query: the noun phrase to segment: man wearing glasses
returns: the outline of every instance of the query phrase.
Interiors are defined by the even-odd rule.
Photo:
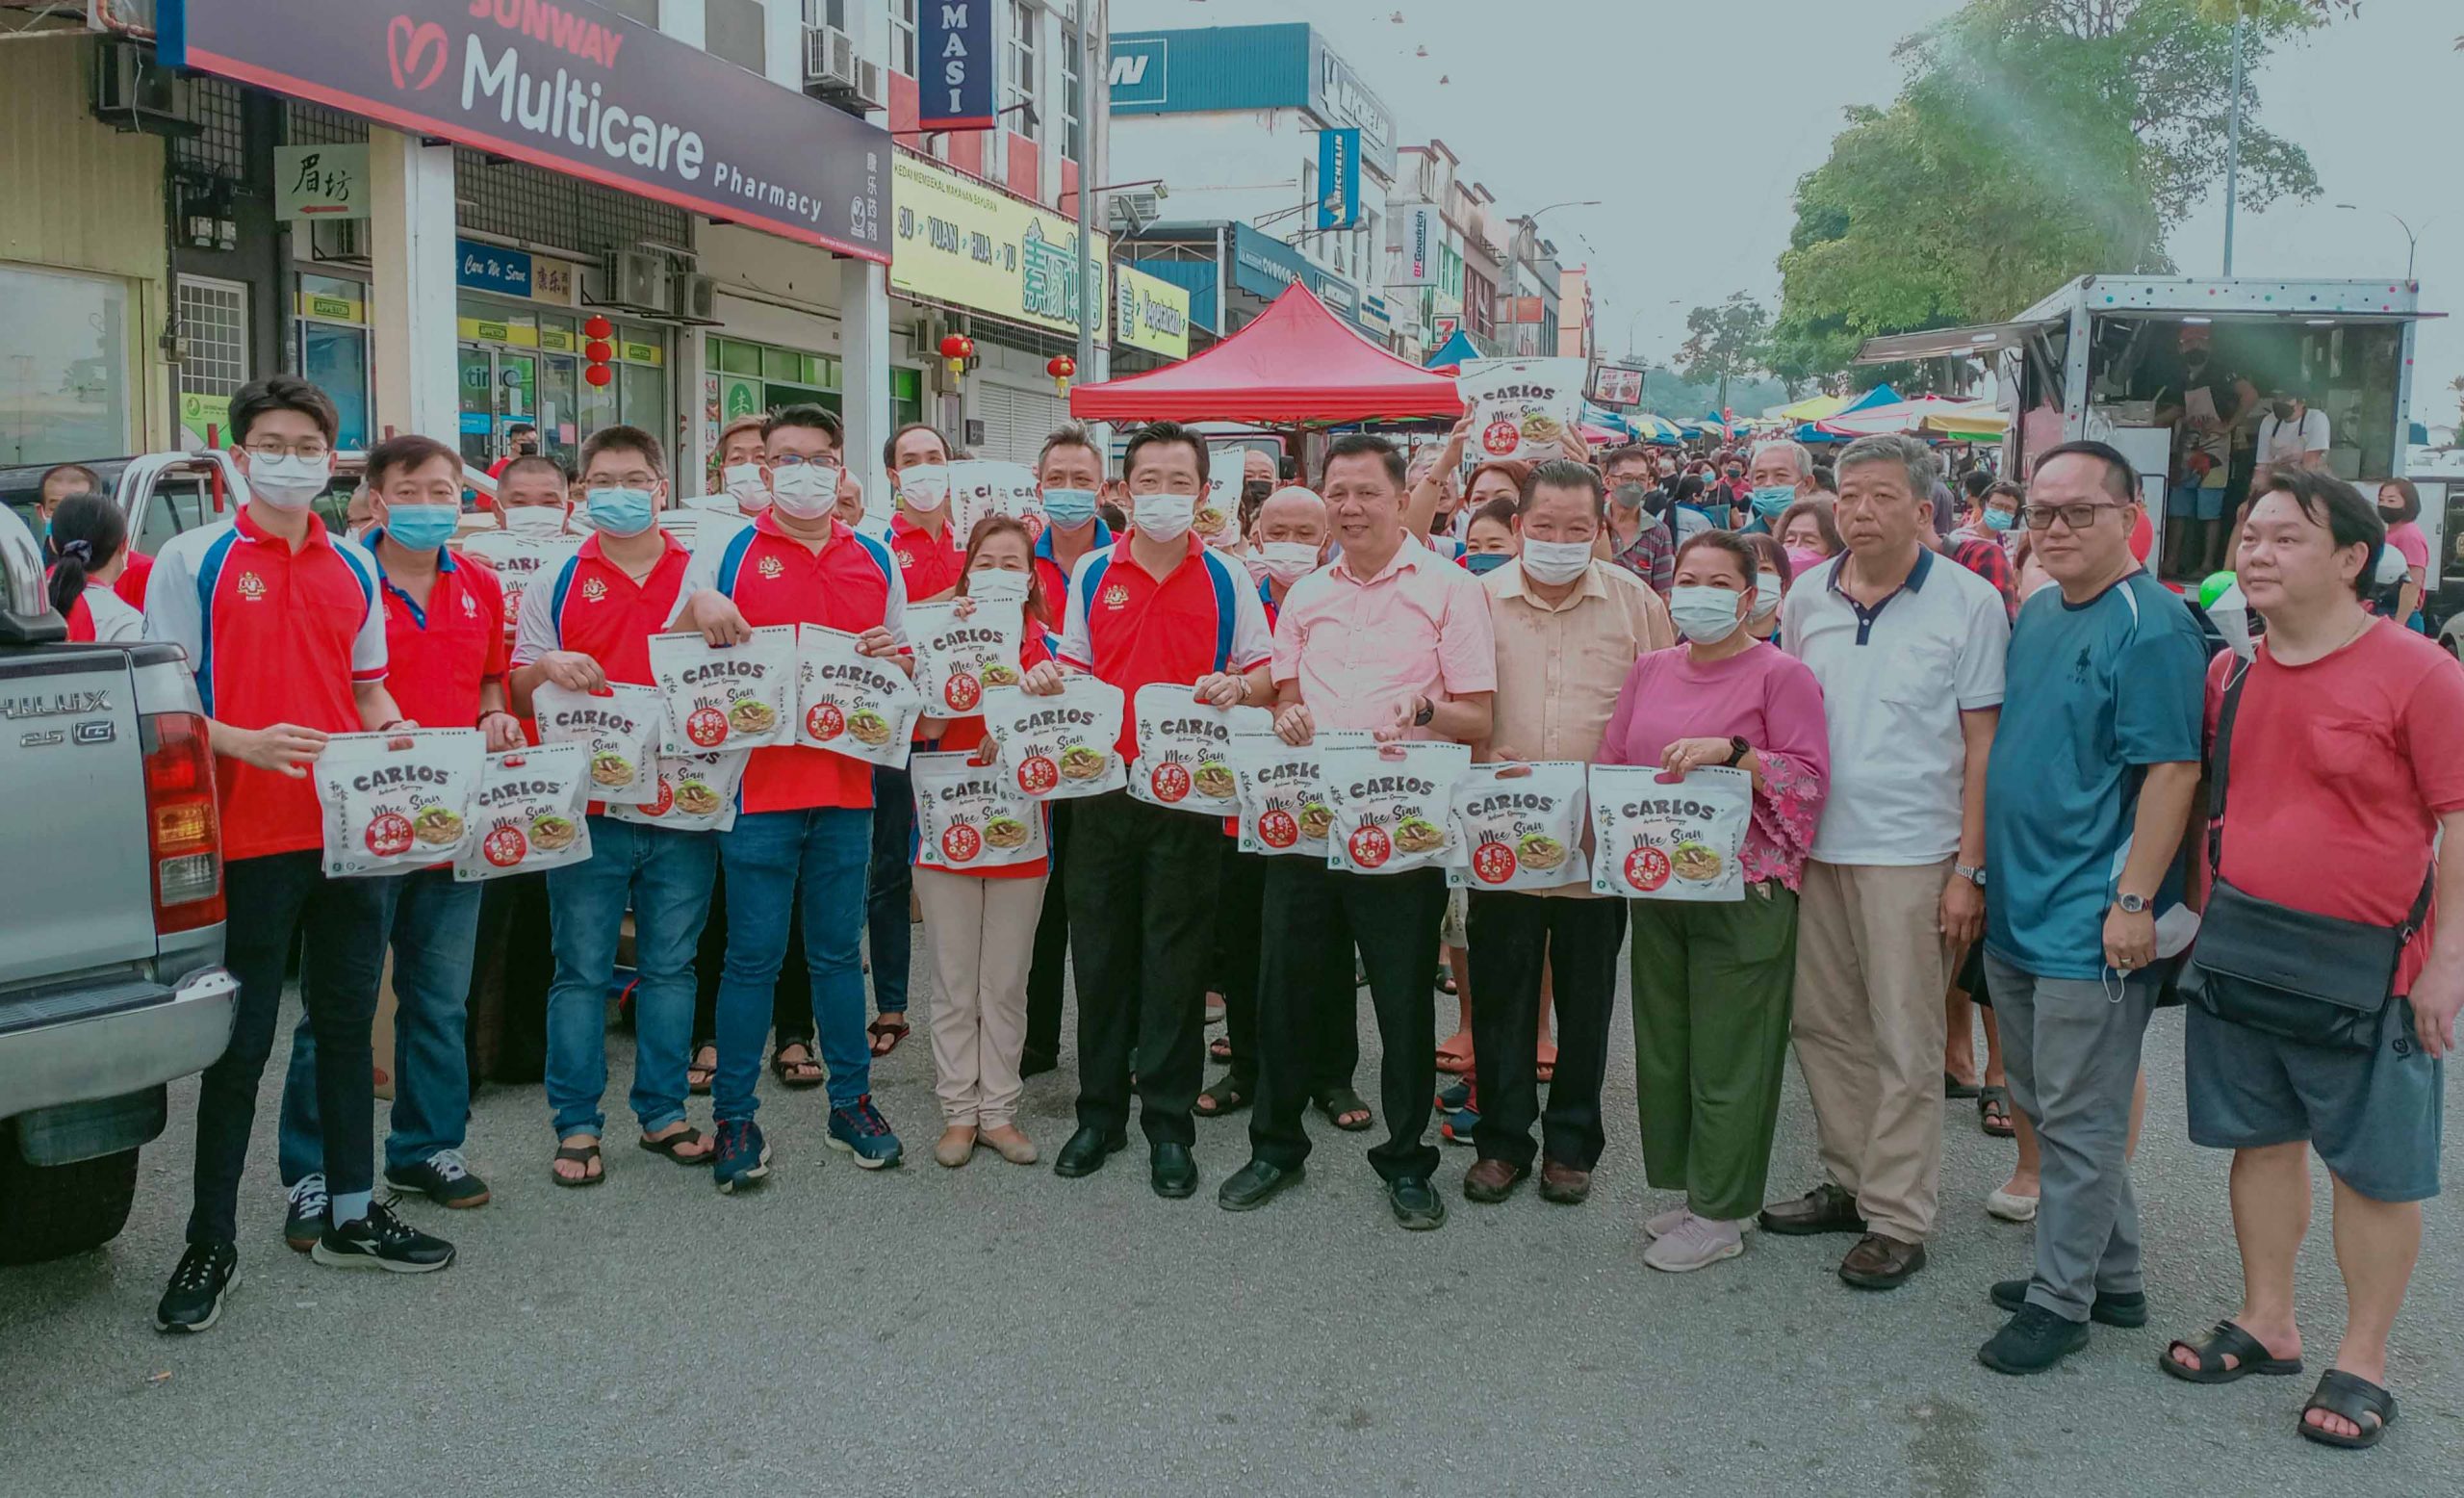
[[[2088,1342],[2087,1321],[2136,1327],[2145,1319],[2139,1220],[2126,1164],[2130,1119],[2143,1034],[2157,994],[2157,916],[2180,901],[2183,873],[2176,857],[2199,777],[2206,647],[2190,607],[2138,564],[2128,539],[2143,510],[2129,461],[2104,443],[2061,444],[2039,459],[2023,518],[2059,597],[2040,593],[2020,610],[2007,660],[2008,696],[1991,753],[1987,788],[1988,908],[1985,960],[2014,1099],[2037,1129],[2042,1165],[2032,1276],[1993,1285],[1992,1301],[2014,1316],[1977,1354],[1987,1366],[2011,1375],[2043,1372]]]

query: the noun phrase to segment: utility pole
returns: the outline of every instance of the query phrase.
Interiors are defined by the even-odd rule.
[[[1091,196],[1097,180],[1093,147],[1100,116],[1097,103],[1108,96],[1108,77],[1096,69],[1105,50],[1098,45],[1099,28],[1106,24],[1102,0],[1088,0],[1079,7],[1077,68],[1081,83],[1076,159],[1078,185],[1075,199],[1081,301],[1075,359],[1079,379],[1097,379],[1094,330],[1104,314],[1098,295],[1092,249]]]
[[[2245,77],[2244,43],[2246,21],[2241,3],[2237,0],[2232,38],[2230,101],[2222,264],[2222,275],[2229,279],[2233,274],[2234,235],[2238,199],[2238,177]]]

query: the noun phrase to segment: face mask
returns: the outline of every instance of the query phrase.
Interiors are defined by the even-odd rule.
[[[1465,560],[1468,570],[1476,576],[1483,576],[1500,568],[1512,558],[1508,554],[1499,553],[1468,555]]]
[[[1796,500],[1797,492],[1793,485],[1783,484],[1758,487],[1752,491],[1751,502],[1754,515],[1767,525],[1773,521]]]
[[[2295,407],[2294,402],[2287,400],[2280,400],[2273,403],[2272,408],[2273,415],[2280,422],[2291,421],[2294,415]]]
[[[331,477],[331,457],[304,458],[292,453],[269,459],[251,454],[247,460],[247,478],[251,495],[282,509],[306,508],[326,486]]]
[[[1611,498],[1619,504],[1629,509],[1637,509],[1643,507],[1653,493],[1652,487],[1641,483],[1629,481],[1618,484],[1611,491]]]
[[[524,441],[516,445],[515,450],[517,455],[524,456],[537,455],[540,450],[538,444],[534,441]]]
[[[967,593],[982,606],[1004,604],[1014,606],[1023,605],[1028,595],[1029,583],[1028,574],[998,568],[987,568],[971,572],[967,580]]]
[[[724,492],[736,503],[739,508],[748,511],[757,511],[771,505],[771,493],[759,463],[748,462],[725,466],[722,477]]]
[[[1259,559],[1266,573],[1276,581],[1288,585],[1316,569],[1320,564],[1318,548],[1307,543],[1290,542],[1267,542],[1258,547]]]
[[[1783,585],[1776,575],[1766,570],[1758,572],[1753,618],[1762,618],[1776,611],[1783,602]]]
[[[585,509],[588,520],[595,529],[621,539],[638,535],[650,529],[654,520],[654,498],[649,490],[629,487],[591,488],[586,494]]]
[[[429,551],[443,546],[452,537],[460,517],[458,506],[443,504],[397,504],[389,507],[385,530],[398,544],[414,551]]]
[[[1245,480],[1243,489],[1243,501],[1248,505],[1253,507],[1264,503],[1273,491],[1273,485],[1270,480]]]
[[[807,463],[775,470],[771,477],[771,491],[781,511],[799,519],[816,519],[828,513],[834,504],[839,472],[836,467]]]
[[[1742,624],[1737,612],[1738,593],[1710,586],[1677,586],[1670,595],[1671,619],[1681,635],[1696,643],[1716,643],[1733,633]]]
[[[2017,523],[2018,517],[2016,512],[2009,512],[1987,509],[1984,514],[1984,525],[1989,530],[1996,532],[2007,532]]]
[[[504,509],[500,513],[500,528],[507,532],[532,537],[546,537],[559,534],[564,529],[564,513],[561,505],[540,505],[526,504]]]
[[[946,504],[949,491],[949,470],[941,465],[921,465],[907,469],[898,476],[899,498],[911,508],[923,512],[937,512]]]
[[[1187,534],[1193,523],[1196,503],[1195,497],[1187,495],[1153,494],[1135,497],[1133,504],[1135,528],[1154,541],[1167,544],[1178,541]]]
[[[1593,544],[1587,541],[1553,542],[1527,538],[1523,545],[1520,558],[1526,575],[1545,585],[1563,585],[1581,576],[1593,559]]]
[[[1811,569],[1820,565],[1828,559],[1821,554],[1810,549],[1787,548],[1786,555],[1790,562],[1793,576],[1801,577]]]
[[[1047,519],[1052,525],[1071,529],[1085,524],[1096,515],[1098,497],[1094,491],[1075,489],[1048,489],[1042,492],[1041,501]]]

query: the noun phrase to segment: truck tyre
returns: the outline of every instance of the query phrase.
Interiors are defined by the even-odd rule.
[[[105,1244],[119,1233],[130,1212],[136,1185],[139,1150],[134,1148],[115,1154],[55,1167],[38,1167],[27,1163],[18,1149],[14,1128],[0,1124],[0,1264],[28,1264],[60,1257]]]

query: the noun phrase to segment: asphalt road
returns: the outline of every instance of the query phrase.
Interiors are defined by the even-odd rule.
[[[764,1095],[778,1166],[764,1190],[728,1200],[698,1175],[623,1146],[630,1120],[611,1106],[610,1182],[587,1193],[552,1188],[540,1090],[492,1087],[479,1098],[469,1151],[498,1195],[477,1213],[404,1208],[461,1246],[454,1268],[424,1278],[327,1271],[283,1250],[271,1149],[272,1068],[244,1204],[243,1278],[215,1332],[174,1341],[149,1328],[186,1210],[193,1086],[173,1089],[173,1130],[147,1154],[134,1220],[109,1249],[0,1278],[0,1495],[434,1493],[509,1495],[1373,1494],[1703,1492],[1983,1495],[2264,1490],[2390,1495],[2457,1491],[2464,1452],[2454,1196],[2431,1203],[2426,1253],[2394,1351],[2400,1422],[2374,1453],[2332,1453],[2293,1434],[2308,1378],[2194,1389],[2153,1368],[2166,1339],[2231,1312],[2240,1281],[2225,1212],[2225,1159],[2185,1140],[2177,1015],[2159,1018],[2149,1047],[2153,1096],[2140,1166],[2154,1320],[2142,1331],[2095,1329],[2093,1345],[2052,1375],[2015,1381],[1982,1370],[1971,1354],[1999,1322],[1984,1288],[2026,1265],[2026,1234],[1983,1213],[2011,1146],[1980,1135],[1972,1103],[1952,1104],[1943,1227],[1929,1270],[1897,1293],[1858,1294],[1831,1273],[1848,1240],[1751,1237],[1745,1257],[1683,1278],[1644,1268],[1637,1225],[1670,1200],[1643,1185],[1624,1016],[1609,1076],[1609,1150],[1588,1206],[1467,1205],[1456,1189],[1470,1151],[1448,1149],[1449,1227],[1428,1235],[1395,1228],[1354,1137],[1316,1121],[1309,1181],[1258,1214],[1224,1214],[1212,1194],[1246,1154],[1240,1122],[1200,1122],[1200,1196],[1166,1203],[1147,1192],[1141,1148],[1075,1183],[981,1152],[961,1172],[935,1167],[931,1060],[920,1034],[877,1072],[877,1096],[911,1151],[906,1169],[865,1175],[824,1148],[821,1094]],[[2330,1354],[2341,1319],[2323,1182],[2300,1285],[2314,1369]],[[1030,1083],[1023,1124],[1050,1155],[1066,1136],[1074,1084],[1065,1068]],[[1773,1196],[1813,1180],[1810,1115],[1793,1084],[1780,1125]],[[609,1100],[622,1103],[631,1046],[617,1038]]]

